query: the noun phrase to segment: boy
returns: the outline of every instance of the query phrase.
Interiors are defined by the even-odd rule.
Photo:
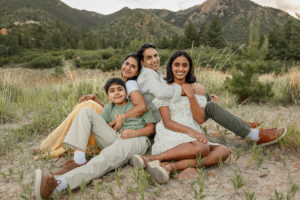
[[[105,106],[100,117],[92,108],[83,108],[76,117],[63,143],[75,148],[73,160],[68,162],[58,171],[54,172],[50,175],[44,175],[39,168],[35,172],[35,196],[40,199],[49,197],[54,190],[61,191],[69,187],[72,189],[79,187],[83,180],[88,182],[95,178],[100,177],[112,170],[126,163],[131,156],[135,154],[145,154],[149,144],[147,136],[151,135],[154,131],[154,119],[150,110],[139,117],[126,119],[118,133],[108,125],[116,116],[123,114],[133,107],[131,101],[126,99],[126,93],[125,84],[120,78],[113,78],[108,80],[104,87],[110,103]],[[85,152],[90,132],[94,132],[93,133],[98,145],[103,149],[99,154],[87,162],[85,156]],[[52,175],[61,175],[55,177]]]

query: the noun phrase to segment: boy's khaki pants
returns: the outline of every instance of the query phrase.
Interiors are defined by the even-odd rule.
[[[70,188],[73,189],[81,185],[83,180],[88,183],[93,179],[100,177],[112,170],[126,163],[133,154],[145,154],[148,148],[147,137],[143,136],[127,139],[121,139],[113,129],[106,124],[105,120],[92,109],[90,108],[82,108],[76,117],[65,138],[64,143],[76,148],[86,150],[86,148],[90,132],[93,132],[95,138],[98,144],[103,150],[86,164],[57,177],[62,177],[66,179]]]

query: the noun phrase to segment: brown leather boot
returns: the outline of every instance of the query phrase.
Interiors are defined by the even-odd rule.
[[[41,170],[40,169],[36,169],[38,170],[35,170],[35,195],[38,200],[45,199],[43,198],[48,198],[53,192],[58,185],[58,183],[56,179],[52,175],[48,175],[42,174]]]
[[[246,121],[244,122],[250,126],[250,127],[254,129],[255,128],[256,128],[262,124],[263,122],[264,121],[260,122],[250,122]]]
[[[285,136],[287,131],[286,128],[282,128],[278,129],[276,128],[272,128],[274,129],[260,129],[259,134],[259,140],[255,143],[259,146],[265,146],[267,145],[276,143]]]
[[[83,164],[77,164],[74,160],[70,160],[62,166],[61,167],[59,170],[49,173],[52,175],[60,175],[65,174],[65,173],[74,169],[81,166],[85,165],[88,162],[86,162]]]

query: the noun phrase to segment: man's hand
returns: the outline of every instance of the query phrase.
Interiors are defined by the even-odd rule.
[[[82,96],[79,100],[79,103],[81,103],[85,101],[91,100],[95,100],[97,97],[93,94],[90,94]]]
[[[127,139],[131,138],[136,137],[135,130],[127,129],[128,130],[123,130],[120,135],[121,138],[123,139]]]
[[[116,113],[115,118],[112,122],[109,123],[109,127],[110,126],[116,131],[117,131],[122,127],[124,122],[125,122],[126,119],[125,114],[117,114]]]
[[[202,133],[198,132],[193,132],[188,134],[189,136],[194,138],[201,142],[206,143],[207,143],[207,139]]]
[[[214,103],[215,102],[219,104],[218,96],[214,94],[211,94],[211,99]]]
[[[201,95],[205,95],[205,87],[200,84],[196,83],[191,85],[193,86],[192,87],[195,94]]]
[[[181,85],[183,91],[186,96],[190,98],[191,97],[195,94],[194,93],[193,88],[191,84],[185,84]]]

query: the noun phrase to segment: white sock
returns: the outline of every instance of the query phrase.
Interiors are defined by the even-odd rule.
[[[59,178],[55,178],[59,183],[59,184],[56,188],[57,191],[60,192],[65,189],[67,189],[68,185],[68,184],[65,178],[61,177]]]
[[[251,129],[250,133],[247,135],[248,138],[254,141],[258,141],[259,139],[259,130],[257,129]]]
[[[85,163],[86,161],[85,152],[76,150],[74,153],[74,155],[73,159],[75,162],[76,163],[80,165]]]

